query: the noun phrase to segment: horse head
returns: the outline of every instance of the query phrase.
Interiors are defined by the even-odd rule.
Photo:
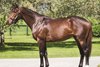
[[[21,17],[20,14],[21,10],[20,12],[20,7],[16,4],[12,4],[12,6],[10,10],[10,12],[8,16],[6,24],[9,25],[10,25],[17,22]]]

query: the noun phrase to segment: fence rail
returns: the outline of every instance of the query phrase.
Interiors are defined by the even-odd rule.
[[[15,26],[14,30],[13,28],[9,28],[9,30],[7,30],[7,32],[5,34],[10,36],[15,35],[26,35],[27,36],[31,34],[31,31],[27,25],[17,25],[19,26]]]

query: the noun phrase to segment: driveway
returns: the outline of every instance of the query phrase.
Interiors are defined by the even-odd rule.
[[[35,58],[30,58],[28,59],[0,59],[0,67],[39,67],[39,58],[33,59]],[[68,57],[70,58],[66,57],[68,58],[49,58],[50,67],[78,67],[79,61],[79,57]],[[100,57],[91,57],[90,60],[90,67],[97,67],[100,63]]]

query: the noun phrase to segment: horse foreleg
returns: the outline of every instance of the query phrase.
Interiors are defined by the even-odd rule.
[[[49,67],[49,64],[47,54],[47,50],[46,50],[44,58],[45,58],[45,61],[46,67]]]
[[[44,52],[44,41],[40,40],[38,40],[39,49],[40,59],[40,67],[44,67],[44,62],[43,58]]]
[[[40,67],[44,67],[44,62],[43,58],[45,58],[45,61],[46,67],[50,66],[49,65],[48,59],[47,55],[46,44],[45,40],[39,40],[41,39],[38,40],[39,46],[40,58]]]

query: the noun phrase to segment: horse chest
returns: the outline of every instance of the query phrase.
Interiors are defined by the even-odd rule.
[[[45,39],[46,37],[46,29],[40,28],[36,30],[34,29],[32,32],[33,38],[37,40],[37,38]]]

